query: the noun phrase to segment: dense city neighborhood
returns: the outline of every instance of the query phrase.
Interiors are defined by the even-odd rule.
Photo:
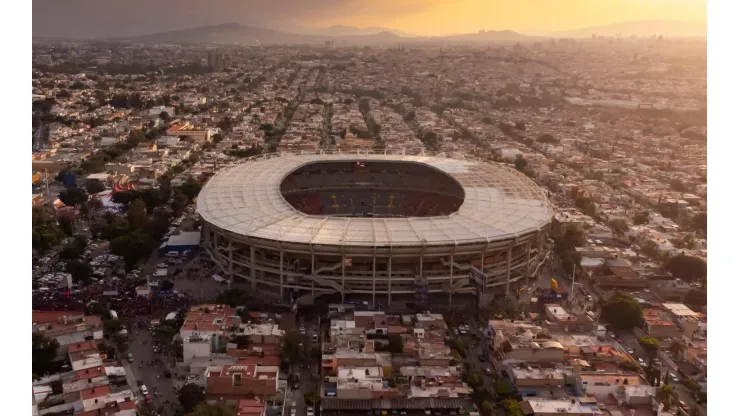
[[[592,36],[588,38],[465,45],[396,43],[384,45],[242,46],[35,40],[33,46],[33,326],[33,414],[41,416],[226,415],[236,416],[465,415],[478,416],[707,415],[707,123],[706,40]],[[375,299],[350,290],[350,272],[375,277],[381,269],[343,252],[335,265],[313,263],[319,247],[294,262],[253,247],[239,258],[223,235],[212,232],[215,216],[224,224],[238,221],[214,210],[214,204],[233,197],[209,186],[210,181],[268,158],[278,165],[305,156],[336,161],[339,173],[358,177],[411,175],[371,165],[377,160],[443,161],[447,169],[490,163],[539,188],[553,211],[535,257],[529,244],[521,279],[491,291],[449,286],[437,301],[398,290],[391,302],[391,272],[402,264],[387,262],[388,302]],[[483,270],[488,259],[466,262],[441,256],[433,262],[450,275]],[[312,214],[306,197],[296,209],[316,216],[333,207],[338,214],[344,195],[327,194]],[[418,287],[433,277],[446,286],[446,277],[435,277],[423,253],[420,268],[407,279]],[[270,277],[279,280],[279,295],[268,296],[254,282]],[[277,241],[287,246],[294,223],[287,223]],[[381,204],[390,211],[401,198],[396,191]],[[357,160],[350,174],[339,163],[349,155]],[[278,213],[285,201],[275,196],[266,206]],[[245,280],[234,271],[239,261],[250,267]],[[407,216],[435,218],[419,207]],[[268,271],[268,259],[279,265],[278,275]],[[512,248],[500,260],[511,268]],[[247,210],[259,209],[248,200],[238,203]],[[232,181],[229,186],[239,190],[249,184]],[[365,219],[381,215],[362,209]],[[465,183],[465,200],[474,198]]]

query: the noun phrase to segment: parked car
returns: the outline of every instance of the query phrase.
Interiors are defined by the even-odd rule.
[[[134,358],[132,353],[128,353],[128,356],[127,357],[129,362],[132,363],[134,362]]]
[[[147,387],[143,384],[139,387],[141,392],[145,396],[149,394]]]

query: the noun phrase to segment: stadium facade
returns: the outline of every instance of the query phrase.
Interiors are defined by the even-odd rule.
[[[525,278],[543,252],[544,241],[553,213],[544,191],[524,175],[503,165],[465,158],[382,153],[321,154],[267,154],[222,170],[207,183],[198,197],[197,208],[203,222],[201,242],[203,248],[228,276],[247,281],[255,292],[277,295],[282,299],[296,292],[309,301],[322,294],[355,295],[379,301],[418,296],[421,281],[425,294],[448,294],[450,303],[454,293],[473,293],[468,277],[471,265],[483,271],[487,292],[509,291],[511,285]]]

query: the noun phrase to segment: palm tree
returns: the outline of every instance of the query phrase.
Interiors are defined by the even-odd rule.
[[[685,348],[683,343],[682,341],[678,339],[674,339],[671,343],[668,349],[674,356],[674,358],[678,358],[682,356],[684,348]]]

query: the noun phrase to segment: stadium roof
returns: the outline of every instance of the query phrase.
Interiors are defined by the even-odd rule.
[[[209,181],[198,196],[197,207],[199,213],[205,221],[224,230],[249,237],[312,245],[387,246],[445,245],[504,240],[538,229],[551,220],[553,212],[543,189],[521,173],[502,165],[473,160],[465,160],[433,156],[388,154],[340,154],[280,155],[275,154],[222,170]],[[465,199],[458,211],[448,216],[412,218],[386,218],[319,216],[309,215],[298,211],[285,201],[280,190],[280,184],[289,173],[307,164],[322,161],[358,161],[370,162],[374,160],[414,162],[439,169],[457,180],[465,190]]]

